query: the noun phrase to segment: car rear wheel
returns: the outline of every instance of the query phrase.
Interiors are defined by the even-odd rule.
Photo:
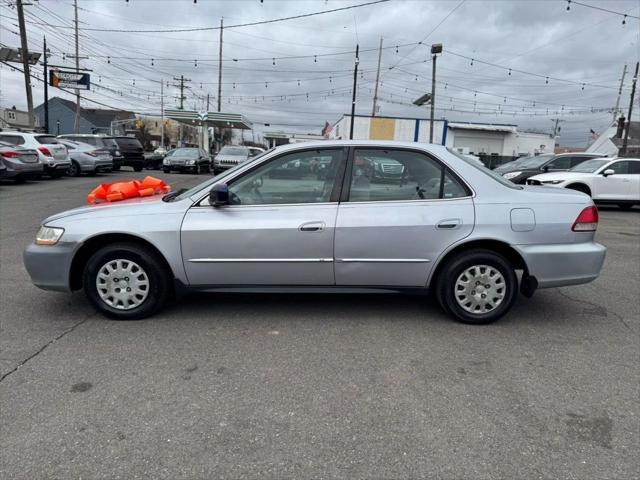
[[[79,177],[81,172],[79,164],[76,161],[72,161],[70,166],[68,170],[68,175],[72,177]]]
[[[452,258],[444,265],[439,277],[437,288],[438,301],[445,310],[461,322],[471,324],[486,324],[497,320],[509,311],[517,297],[518,283],[514,269],[505,258],[498,254],[489,250],[479,249],[462,253]]]
[[[94,307],[110,318],[118,320],[132,320],[146,318],[162,308],[170,292],[169,276],[164,267],[161,258],[133,243],[117,243],[98,250],[88,261],[84,271],[83,282],[85,293]]]

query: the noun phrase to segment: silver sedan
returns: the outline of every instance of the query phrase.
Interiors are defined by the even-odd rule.
[[[189,291],[372,292],[434,293],[444,310],[460,321],[476,324],[492,322],[507,313],[520,293],[529,298],[536,289],[581,284],[595,280],[601,271],[606,249],[593,240],[599,215],[591,199],[583,193],[561,189],[516,185],[445,147],[412,143],[360,141],[327,141],[281,146],[186,191],[107,204],[87,206],[54,215],[44,221],[34,243],[27,247],[23,259],[34,284],[44,289],[67,291],[83,289],[94,306],[109,317],[124,319],[144,318],[156,312],[171,298]],[[383,164],[400,174],[383,178],[375,175],[375,164]]]

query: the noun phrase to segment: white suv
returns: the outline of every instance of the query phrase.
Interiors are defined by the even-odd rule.
[[[57,140],[55,136],[47,134],[42,134],[26,132],[10,131],[2,131],[0,134],[0,141],[32,149],[38,151],[39,160],[44,166],[44,174],[54,178],[58,178],[65,174],[72,164],[66,147]]]

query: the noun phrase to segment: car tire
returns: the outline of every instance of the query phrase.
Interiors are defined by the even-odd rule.
[[[79,177],[81,173],[81,170],[79,165],[76,161],[72,161],[71,165],[68,170],[67,174],[72,177]]]
[[[201,171],[200,164],[199,164],[195,163],[197,164],[193,167],[193,174],[198,175],[202,172]]]
[[[106,316],[116,320],[136,320],[151,316],[163,307],[171,292],[170,278],[162,260],[159,256],[134,243],[115,243],[100,249],[90,257],[84,269],[83,282],[85,294],[94,307]],[[124,292],[124,288],[130,288],[132,293]],[[139,279],[134,279],[132,275],[137,275]],[[98,285],[105,285],[99,289]]]
[[[171,170],[166,168],[164,168],[163,171],[163,173],[168,174],[172,171]]]
[[[492,323],[506,314],[512,307],[517,297],[518,287],[518,281],[514,269],[504,257],[490,250],[482,249],[474,249],[457,255],[447,261],[439,275],[436,294],[439,302],[446,312],[462,323],[478,325]]]
[[[119,171],[121,167],[121,166],[118,165],[113,167],[113,171]]]
[[[136,172],[141,172],[143,170],[144,166],[145,165],[137,165],[133,167],[133,170]]]

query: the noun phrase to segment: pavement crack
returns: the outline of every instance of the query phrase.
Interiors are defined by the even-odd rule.
[[[602,308],[602,306],[587,300],[575,298],[559,289],[558,288],[558,293],[562,296],[566,298],[571,301],[588,305],[595,309]],[[627,329],[633,333],[637,333],[633,329],[624,319],[621,315],[613,311],[606,309],[607,314],[611,314],[621,322]]]
[[[31,355],[17,364],[14,368],[0,377],[0,382],[4,381],[8,377],[15,372],[21,367],[31,360],[39,355],[44,351],[51,345],[73,331],[78,327],[83,324],[95,315],[96,313],[89,315],[82,320],[73,325],[69,328],[64,331],[60,334],[52,339],[44,345]]]

